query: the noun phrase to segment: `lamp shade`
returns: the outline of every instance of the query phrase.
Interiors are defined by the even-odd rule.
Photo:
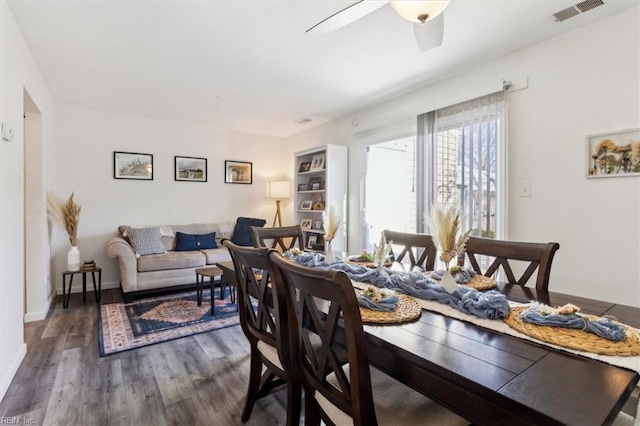
[[[407,20],[412,22],[419,23],[423,21],[418,18],[425,15],[429,17],[425,21],[431,20],[441,14],[450,2],[449,0],[437,1],[438,0],[426,1],[401,1],[393,0],[388,3],[396,10],[396,12]]]
[[[271,181],[267,183],[267,198],[274,199],[284,199],[290,197],[290,183],[287,181]]]

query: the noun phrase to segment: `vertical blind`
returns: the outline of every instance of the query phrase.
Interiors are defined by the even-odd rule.
[[[504,130],[505,116],[504,93],[499,92],[418,116],[418,146],[424,167],[418,171],[424,186],[419,204],[426,214],[431,204],[449,205],[453,203],[459,205],[461,213],[467,223],[466,229],[472,229],[475,235],[493,238],[503,233],[501,222],[504,220],[504,177],[506,165],[504,159]]]

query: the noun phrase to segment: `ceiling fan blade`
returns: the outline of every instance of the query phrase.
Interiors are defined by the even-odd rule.
[[[361,0],[357,2],[323,20],[306,31],[309,34],[322,34],[334,31],[355,21],[361,18],[387,4],[388,1]]]
[[[424,23],[414,23],[414,30],[416,41],[421,52],[423,52],[437,47],[441,45],[443,41],[444,25],[444,14],[440,14],[440,15]]]

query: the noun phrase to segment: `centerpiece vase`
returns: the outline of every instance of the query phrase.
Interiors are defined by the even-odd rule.
[[[67,269],[72,272],[79,271],[81,266],[80,263],[80,253],[77,246],[71,246],[71,248],[68,253],[67,257],[68,265]]]
[[[325,261],[329,264],[331,264],[335,262],[335,258],[333,250],[331,245],[331,241],[326,241],[325,254]]]
[[[440,282],[443,288],[444,288],[450,293],[457,291],[458,287],[458,285],[450,271],[446,269],[443,274],[443,276]]]

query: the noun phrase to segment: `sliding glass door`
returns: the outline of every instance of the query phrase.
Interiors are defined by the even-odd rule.
[[[416,202],[415,145],[415,137],[411,136],[373,144],[364,145],[365,168],[364,179],[364,206],[363,210],[364,218],[364,248],[370,252],[373,248],[373,244],[378,244],[381,232],[386,229],[403,232],[416,232],[417,215]]]

